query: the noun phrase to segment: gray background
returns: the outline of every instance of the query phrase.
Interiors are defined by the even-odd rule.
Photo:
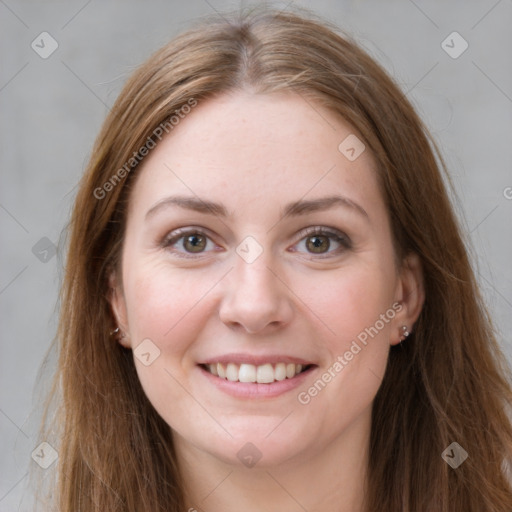
[[[43,471],[29,457],[41,440],[36,435],[40,399],[34,388],[41,363],[56,330],[55,309],[63,259],[43,250],[50,240],[56,245],[69,214],[77,181],[84,169],[94,139],[107,112],[133,68],[190,23],[193,18],[239,7],[239,2],[192,0],[185,2],[147,1],[86,1],[48,2],[0,0],[1,67],[0,72],[0,229],[2,240],[0,283],[1,332],[0,383],[0,511],[30,510],[27,472],[32,465],[38,471],[53,472],[55,465]],[[510,263],[512,252],[512,168],[511,164],[512,102],[512,0],[450,1],[325,1],[292,3],[310,8],[348,30],[397,80],[417,108],[440,145],[458,194],[457,207],[467,232],[478,277],[501,336],[506,355],[512,360],[512,273]],[[470,48],[457,58],[449,57],[440,44],[455,30],[468,42]],[[49,32],[59,45],[53,54],[44,60],[30,46],[43,30]],[[293,2],[272,2],[284,10]],[[54,368],[51,360],[46,375]]]

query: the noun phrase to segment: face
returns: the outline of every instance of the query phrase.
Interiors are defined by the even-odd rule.
[[[415,273],[396,266],[388,214],[377,181],[374,161],[368,148],[354,160],[352,151],[339,144],[356,131],[332,113],[291,93],[260,95],[238,92],[201,103],[147,156],[131,195],[122,256],[122,280],[113,275],[113,309],[126,338],[121,342],[134,349],[134,360],[143,389],[160,416],[172,427],[176,441],[231,463],[241,464],[245,447],[249,455],[261,454],[260,466],[307,459],[323,451],[359,425],[368,425],[371,405],[384,374],[390,345],[400,341],[402,324],[411,326],[418,312],[410,303]]]

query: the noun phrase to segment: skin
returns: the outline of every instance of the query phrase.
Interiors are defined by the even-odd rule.
[[[362,511],[372,403],[384,375],[390,345],[399,343],[403,324],[412,328],[424,301],[419,258],[410,254],[400,267],[396,265],[388,213],[376,180],[375,163],[368,148],[352,163],[338,149],[339,143],[356,130],[320,106],[309,103],[293,93],[255,94],[240,90],[200,103],[146,158],[131,195],[122,259],[122,275],[111,275],[113,310],[125,337],[119,342],[134,349],[148,337],[161,354],[147,367],[134,357],[139,379],[151,403],[172,429],[180,466],[186,481],[189,507],[210,512],[306,510]],[[273,398],[237,398],[220,391],[204,376],[197,363],[226,353],[264,354],[288,354],[317,364],[300,387]],[[305,405],[298,401],[298,392],[307,391],[366,328],[375,324],[396,303],[401,308],[379,331],[327,385]],[[340,193],[364,209],[367,216],[348,206],[337,206],[300,215],[283,217],[282,210],[289,202],[321,198]],[[152,206],[172,195],[184,195],[222,203],[229,214],[226,218],[173,206],[159,208],[145,218]],[[203,252],[191,253],[183,238],[166,247],[160,242],[179,228],[204,228],[209,238]],[[351,241],[350,248],[321,237],[322,253],[310,252],[315,236],[303,232],[310,227],[324,226],[344,233]],[[249,264],[235,250],[246,236],[252,236],[264,251]],[[236,454],[248,441],[255,445],[262,456],[254,467],[245,467]]]

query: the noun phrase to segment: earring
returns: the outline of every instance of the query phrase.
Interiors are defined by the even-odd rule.
[[[116,336],[117,341],[118,340],[121,340],[125,338],[126,336],[122,331],[121,333],[119,326],[112,330],[109,333],[111,337]],[[115,335],[119,335],[118,334],[120,333],[119,337]]]
[[[402,341],[406,339],[410,334],[409,330],[408,332],[408,327],[405,325],[401,327],[401,331],[400,341]]]

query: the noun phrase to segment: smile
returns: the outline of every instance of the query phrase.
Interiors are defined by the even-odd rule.
[[[260,365],[255,365],[247,363],[235,364],[237,363],[214,363],[201,365],[206,371],[215,376],[232,382],[269,384],[287,379],[292,379],[308,369],[313,365],[307,365],[279,362],[274,364],[267,363]]]

